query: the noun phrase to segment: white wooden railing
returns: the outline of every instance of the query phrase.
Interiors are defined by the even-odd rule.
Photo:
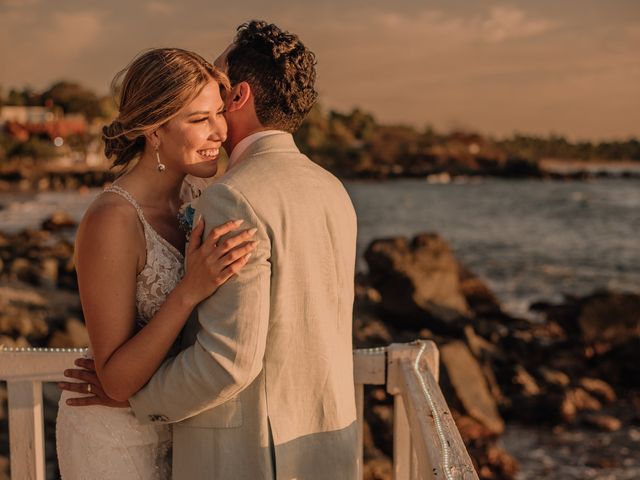
[[[409,344],[395,344],[382,348],[354,350],[354,371],[360,452],[359,467],[362,476],[364,385],[385,385],[387,391],[394,396],[394,460],[393,467],[395,480],[429,480],[478,479],[477,475],[437,382],[439,357],[437,348],[432,341],[419,341]],[[45,480],[45,471],[42,382],[64,381],[63,371],[73,365],[73,360],[84,353],[84,349],[0,349],[0,380],[7,381],[11,472],[14,480]]]

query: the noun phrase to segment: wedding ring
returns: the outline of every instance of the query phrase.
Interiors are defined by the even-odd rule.
[[[92,384],[88,383],[86,387],[87,393],[91,394],[92,392]]]

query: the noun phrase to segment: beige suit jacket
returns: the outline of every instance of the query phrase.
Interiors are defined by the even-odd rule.
[[[207,229],[231,219],[245,219],[244,227],[256,226],[259,245],[245,268],[198,307],[198,321],[189,322],[183,336],[183,351],[164,363],[144,388],[131,399],[132,408],[141,423],[174,423],[173,479],[259,480],[264,479],[354,480],[356,473],[357,454],[352,354],[352,317],[357,219],[349,196],[338,180],[299,152],[290,134],[280,133],[258,139],[241,155],[236,166],[207,189],[197,202],[196,215],[202,213]]]

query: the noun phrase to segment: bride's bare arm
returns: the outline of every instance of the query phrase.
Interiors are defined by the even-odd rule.
[[[141,233],[137,217],[131,210],[110,205],[102,207],[97,206],[89,211],[79,228],[76,245],[76,263],[81,301],[95,360],[96,372],[106,396],[118,401],[125,401],[145,384],[161,364],[195,306],[243,267],[256,244],[250,241],[254,231],[249,229],[217,245],[218,238],[240,227],[238,223],[229,222],[213,230],[204,241],[200,241],[204,226],[201,220],[194,229],[187,254],[186,274],[145,327],[135,334],[136,298],[136,279],[138,268],[144,258],[144,238]]]

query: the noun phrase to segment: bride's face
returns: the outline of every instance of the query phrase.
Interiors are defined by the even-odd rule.
[[[215,81],[211,81],[203,89],[190,103],[181,109],[177,116],[158,129],[157,133],[160,143],[159,149],[160,159],[169,169],[173,169],[199,177],[210,177],[215,175],[221,146],[227,135],[227,126],[224,116],[224,103],[220,94],[220,87]]]

